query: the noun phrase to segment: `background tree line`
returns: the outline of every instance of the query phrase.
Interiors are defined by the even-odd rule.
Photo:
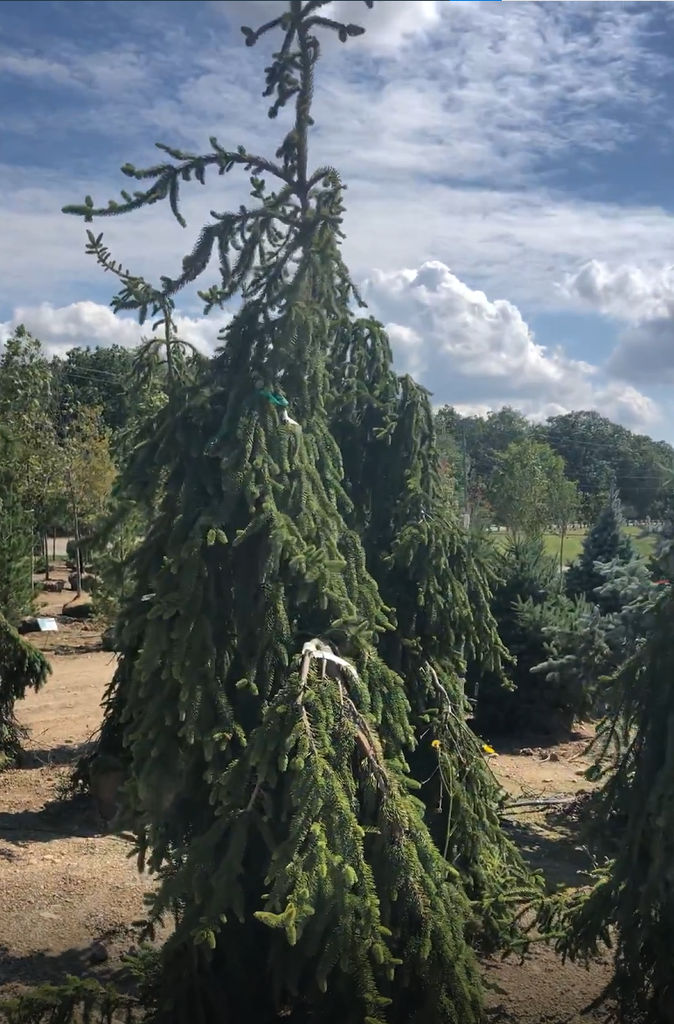
[[[592,523],[604,506],[611,489],[619,490],[626,519],[660,519],[668,513],[668,485],[674,466],[674,449],[670,444],[634,433],[593,411],[577,411],[549,418],[542,424],[533,424],[517,411],[507,406],[486,416],[461,416],[452,406],[445,406],[436,413],[436,423],[439,445],[446,463],[456,476],[461,500],[471,511],[486,510],[494,513],[495,521],[507,526],[498,499],[503,473],[503,459],[510,448],[510,463],[525,456],[528,464],[546,461],[553,476],[558,472],[552,457],[557,456],[563,460],[562,474],[578,487],[578,515],[583,523]]]
[[[674,469],[674,446],[636,433],[592,411],[575,411],[535,425],[509,406],[482,416],[463,416],[449,405],[436,412],[435,421],[439,447],[448,479],[459,506],[506,528],[516,519],[527,529],[536,521],[542,528],[561,532],[575,517],[587,524],[595,521],[613,488],[619,490],[625,519],[662,519],[669,511],[669,481]],[[20,443],[37,523],[65,528],[68,520],[62,477],[55,454],[58,447],[63,458],[65,437],[96,428],[105,435],[112,461],[119,461],[124,443],[146,411],[165,398],[166,363],[157,352],[151,353],[118,345],[92,348],[74,347],[63,357],[49,357],[38,340],[20,325],[5,345],[0,360],[0,421]]]
[[[60,533],[79,539],[87,536],[110,510],[113,482],[139,427],[166,398],[166,368],[155,348],[146,344],[134,350],[121,347],[71,349],[64,358],[49,357],[40,341],[19,325],[0,352],[0,607],[10,622],[15,622],[31,607],[33,570],[49,572],[51,538]]]

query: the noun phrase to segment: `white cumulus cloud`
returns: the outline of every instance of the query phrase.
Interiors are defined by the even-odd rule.
[[[674,383],[674,266],[643,268],[635,265],[623,264],[614,266],[593,259],[564,281],[563,290],[568,297],[579,300],[588,307],[623,322],[625,326],[607,363],[607,371],[616,378],[644,385],[670,385]]]
[[[537,344],[516,306],[506,300],[489,300],[484,292],[472,290],[439,261],[428,261],[417,270],[404,270],[392,273],[377,272],[365,283],[364,292],[385,317],[393,338],[401,340],[400,349],[409,364],[411,360],[420,374],[431,372],[438,360],[451,360],[455,372],[465,377],[498,379],[518,378],[522,386],[555,382],[560,376],[560,365],[545,356],[545,350]],[[401,326],[397,321],[411,318],[415,327]]]
[[[471,289],[439,261],[428,261],[416,270],[373,273],[363,287],[364,296],[389,330],[398,370],[410,372],[432,391],[436,404],[449,403],[464,407],[496,408],[507,403],[536,419],[574,409],[596,409],[630,426],[643,426],[657,421],[659,412],[655,402],[627,383],[604,379],[598,366],[570,358],[561,351],[551,351],[539,344],[518,308],[506,299],[489,299],[484,292]]]
[[[591,308],[609,316],[630,321],[650,320],[667,315],[674,301],[674,266],[668,266],[660,269],[644,270],[638,267],[628,265],[610,266],[598,260],[591,260],[574,273],[568,275],[562,287],[564,294],[573,299],[577,299]]]
[[[106,306],[90,301],[80,301],[60,308],[46,303],[33,307],[20,307],[15,309],[11,318],[4,323],[0,322],[0,344],[7,340],[19,324],[23,324],[33,335],[40,339],[47,354],[51,356],[63,356],[71,349],[77,347],[108,347],[115,344],[131,348],[153,333],[149,322],[141,327],[136,320],[126,316],[117,316]],[[175,321],[179,336],[203,353],[210,353],[218,346],[218,332],[226,325],[230,318],[228,314],[220,314],[205,318],[195,318],[178,315]]]

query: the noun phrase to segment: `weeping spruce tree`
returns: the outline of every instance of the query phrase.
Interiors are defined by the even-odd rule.
[[[255,206],[215,217],[202,231],[178,278],[161,280],[166,298],[198,279],[217,250],[221,282],[201,295],[208,311],[239,293],[243,304],[222,337],[222,349],[174,405],[158,414],[152,435],[134,451],[125,476],[126,497],[156,510],[146,536],[131,557],[135,587],[119,615],[120,664],[108,700],[101,750],[122,752],[129,772],[123,819],[138,835],[138,860],[160,876],[151,919],[173,912],[177,929],[164,947],[151,1010],[155,1021],[251,1019],[260,1024],[283,1014],[297,1020],[471,1023],[481,1018],[480,978],[466,938],[476,919],[464,883],[466,862],[475,893],[522,872],[521,863],[501,838],[493,807],[494,785],[467,727],[460,680],[465,658],[483,640],[496,660],[501,655],[486,610],[486,585],[450,520],[434,540],[440,520],[428,397],[390,372],[387,342],[374,346],[372,376],[349,385],[356,404],[376,407],[383,423],[373,428],[393,470],[381,495],[389,522],[378,521],[377,493],[342,456],[347,420],[336,412],[352,359],[359,366],[363,325],[348,312],[356,295],[340,254],[343,185],[331,167],[309,172],[307,147],[319,29],[336,32],[342,41],[363,31],[320,16],[326,0],[290,3],[288,12],[257,30],[243,29],[248,46],[280,27],[284,39],[266,71],[272,118],[292,101],[295,118],[273,161],[211,142],[212,152],[200,157],[161,146],[170,161],[144,171],[125,166],[126,175],[151,184],[98,210],[91,199],[65,210],[92,219],[132,211],[166,199],[181,224],[179,185],[213,167],[224,175],[238,165],[249,171]],[[439,844],[412,766],[430,764],[444,830]],[[119,308],[137,308],[141,319],[158,308],[153,290],[126,274]],[[396,438],[404,440],[404,461],[396,457]],[[100,251],[101,237],[91,235],[90,252]],[[454,578],[466,560],[466,583]]]
[[[671,879],[674,860],[674,681],[671,668],[674,657],[674,599],[668,586],[647,610],[647,636],[616,674],[611,686],[612,708],[599,734],[598,761],[607,776],[595,811],[597,827],[612,835],[619,829],[616,857],[596,873],[595,884],[589,889],[570,892],[554,899],[542,921],[544,931],[557,936],[559,951],[573,958],[598,955],[604,943],[613,947],[614,974],[600,1001],[610,997],[617,1001],[620,1020],[638,1020],[644,1024],[674,1024],[674,975],[672,971],[672,949],[674,945],[674,886]],[[670,555],[664,568],[671,574],[674,562]]]
[[[383,327],[370,317],[347,322],[336,334],[330,357],[331,387],[328,403],[332,433],[340,447],[351,508],[348,518],[362,540],[368,567],[387,606],[395,610],[395,627],[382,635],[377,649],[388,666],[404,679],[415,734],[423,739],[408,756],[412,776],[421,781],[420,795],[426,806],[426,820],[439,850],[460,872],[476,910],[480,944],[493,947],[516,935],[517,918],[512,908],[535,895],[531,879],[513,845],[502,832],[498,815],[499,788],[482,755],[482,747],[466,724],[471,709],[465,697],[464,678],[469,664],[503,681],[502,663],[508,656],[500,641],[490,606],[494,576],[483,546],[459,527],[457,508],[450,504],[441,479],[432,409],[427,392],[408,376],[400,378],[393,372],[391,347]]]

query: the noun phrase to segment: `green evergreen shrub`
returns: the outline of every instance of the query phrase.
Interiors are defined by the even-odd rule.
[[[598,603],[603,613],[618,610],[612,594],[598,595],[597,591],[605,581],[599,564],[613,563],[617,559],[621,562],[626,563],[636,556],[630,536],[624,532],[624,521],[618,491],[612,490],[609,496],[609,500],[584,540],[582,553],[566,574],[566,586],[567,594],[572,597],[581,596],[591,603]]]
[[[32,572],[32,555],[33,537],[30,514],[22,506],[17,494],[15,475],[15,460],[18,456],[18,451],[8,434],[0,430],[0,769],[13,764],[20,753],[23,733],[15,717],[15,703],[31,688],[38,690],[45,682],[50,668],[43,655],[20,637],[15,627],[23,616],[31,609],[33,597]]]
[[[24,697],[28,689],[39,690],[45,683],[50,672],[49,664],[43,654],[21,638],[17,632],[0,611],[0,768],[7,767],[15,762],[21,751],[21,744],[24,734],[15,717],[15,702]]]
[[[510,540],[503,549],[495,552],[495,568],[500,580],[495,586],[491,608],[502,641],[515,661],[508,673],[508,686],[499,674],[472,664],[469,678],[475,701],[475,727],[480,734],[491,739],[501,736],[552,735],[570,730],[576,717],[586,709],[584,695],[571,678],[562,680],[534,670],[551,657],[555,638],[561,633],[576,636],[584,610],[582,605],[568,599],[560,591],[560,574],[556,558],[547,554],[541,537]]]
[[[590,888],[565,892],[551,901],[540,920],[541,929],[556,940],[557,949],[565,956],[581,960],[604,954],[606,945],[613,950],[613,977],[598,1002],[611,998],[617,1001],[620,1020],[638,1019],[646,1024],[672,1024],[674,1000],[671,953],[674,936],[674,896],[670,879],[674,853],[674,819],[672,813],[674,746],[674,696],[671,667],[673,654],[674,608],[670,587],[662,588],[651,609],[652,630],[612,679],[612,706],[598,737],[596,774],[606,777],[595,811],[597,832],[617,834],[614,859],[597,869]]]
[[[17,625],[20,619],[32,610],[33,598],[33,585],[32,576],[34,535],[31,512],[21,503],[16,475],[17,462],[20,458],[20,448],[0,425],[0,611],[12,625]]]

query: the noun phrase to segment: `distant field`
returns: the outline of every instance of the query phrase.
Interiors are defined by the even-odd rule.
[[[566,535],[564,546],[564,559],[567,564],[574,561],[581,552],[584,539],[587,531],[579,530],[573,530]],[[626,532],[632,537],[635,548],[639,554],[648,556],[653,550],[655,543],[655,534],[645,535],[641,527],[625,527]],[[551,554],[558,555],[559,551],[560,539],[556,533],[545,534],[545,543],[547,551]],[[496,536],[496,543],[503,543],[506,537],[506,533],[501,533]]]

